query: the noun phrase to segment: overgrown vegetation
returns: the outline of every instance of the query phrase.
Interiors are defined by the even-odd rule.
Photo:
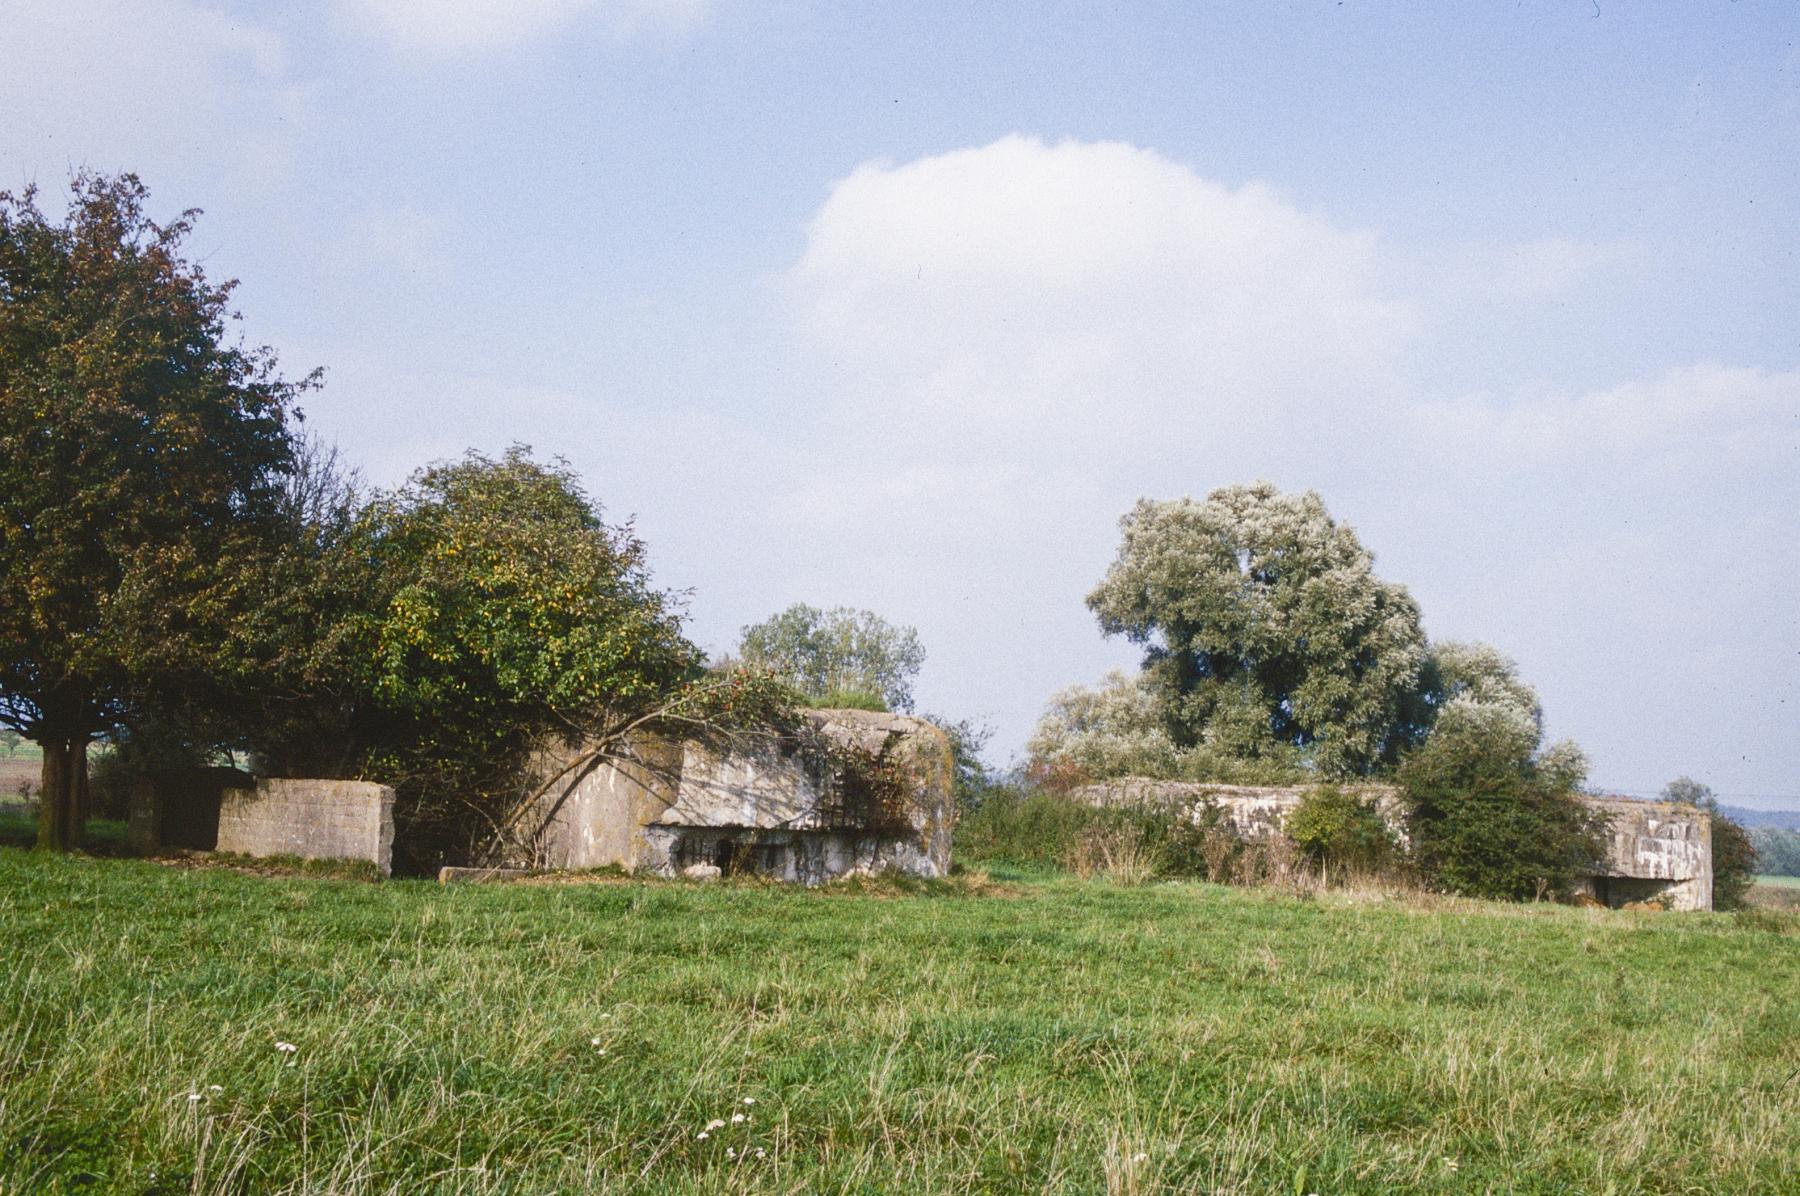
[[[1487,717],[1468,717],[1440,727],[1428,742],[1408,758],[1398,774],[1413,859],[1426,878],[1450,891],[1473,896],[1520,900],[1565,896],[1578,876],[1591,874],[1602,854],[1603,820],[1578,800],[1585,765],[1577,753],[1537,750],[1536,734],[1526,733],[1500,710]]]
[[[1326,785],[1309,790],[1284,819],[1283,830],[1287,837],[1304,856],[1324,872],[1378,874],[1394,864],[1398,847],[1376,802],[1335,786]]]
[[[549,887],[282,879],[0,851],[0,938],[34,948],[0,973],[0,1190],[37,1193],[380,1194],[567,1192],[1612,1192],[1614,1196],[1787,1191],[1800,1163],[1800,1089],[1790,1079],[1800,1060],[1800,923],[1775,911],[1675,919],[1552,907],[1502,907],[1445,899],[1346,901],[1184,884],[1139,886],[1003,878],[997,891],[946,886],[800,891],[780,886],[627,882]]]

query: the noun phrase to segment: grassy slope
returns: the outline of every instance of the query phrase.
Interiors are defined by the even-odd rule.
[[[1800,1183],[1800,921],[1788,915],[1635,915],[1564,909],[1314,901],[1188,885],[1125,890],[1066,881],[1020,883],[1012,895],[876,895],[648,883],[534,888],[283,880],[0,851],[0,1190],[204,1192],[891,1191],[1583,1192],[1794,1191]],[[708,1118],[752,1117],[697,1140]],[[768,1152],[734,1164],[726,1148]]]

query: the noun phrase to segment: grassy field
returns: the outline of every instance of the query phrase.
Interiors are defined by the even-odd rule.
[[[1800,918],[1785,914],[1665,915],[1332,896],[1314,900],[1188,884],[1130,888],[1023,876],[863,891],[645,882],[461,887],[291,879],[0,849],[0,1191],[263,1193],[836,1192],[1796,1192],[1800,1174]]]
[[[1779,888],[1800,889],[1800,877],[1791,876],[1759,875],[1756,879],[1756,884]]]

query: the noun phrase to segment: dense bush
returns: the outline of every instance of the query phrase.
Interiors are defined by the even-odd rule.
[[[1370,872],[1378,871],[1390,862],[1395,848],[1393,837],[1375,803],[1335,786],[1325,785],[1310,789],[1287,817],[1284,826],[1287,837],[1308,861],[1326,870]]]
[[[1757,867],[1757,849],[1746,828],[1714,808],[1709,813],[1714,874],[1713,889],[1715,909],[1731,910],[1745,908],[1747,894],[1754,883]]]
[[[1559,747],[1538,753],[1535,734],[1524,733],[1514,719],[1473,709],[1464,717],[1438,726],[1429,740],[1406,760],[1399,771],[1412,859],[1427,880],[1443,889],[1471,896],[1505,899],[1540,899],[1568,895],[1577,877],[1590,873],[1601,853],[1604,820],[1578,801],[1585,764],[1573,749]]]

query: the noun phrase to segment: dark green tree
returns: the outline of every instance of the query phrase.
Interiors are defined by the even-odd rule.
[[[1506,705],[1471,703],[1454,718],[1440,719],[1428,740],[1408,756],[1398,771],[1411,857],[1424,876],[1446,890],[1471,896],[1519,900],[1566,896],[1578,876],[1590,874],[1603,849],[1604,821],[1578,800],[1586,763],[1574,746],[1562,743],[1539,751],[1536,728],[1525,726]]]
[[[148,690],[175,688],[207,672],[204,647],[217,644],[229,562],[255,553],[276,507],[291,457],[289,426],[297,396],[317,379],[284,380],[272,352],[232,339],[231,282],[213,283],[182,254],[196,211],[161,225],[146,215],[147,191],[134,175],[108,176],[77,174],[66,216],[60,223],[41,212],[34,189],[0,195],[0,720],[43,746],[40,844],[66,850],[79,839],[88,744],[130,719]]]

